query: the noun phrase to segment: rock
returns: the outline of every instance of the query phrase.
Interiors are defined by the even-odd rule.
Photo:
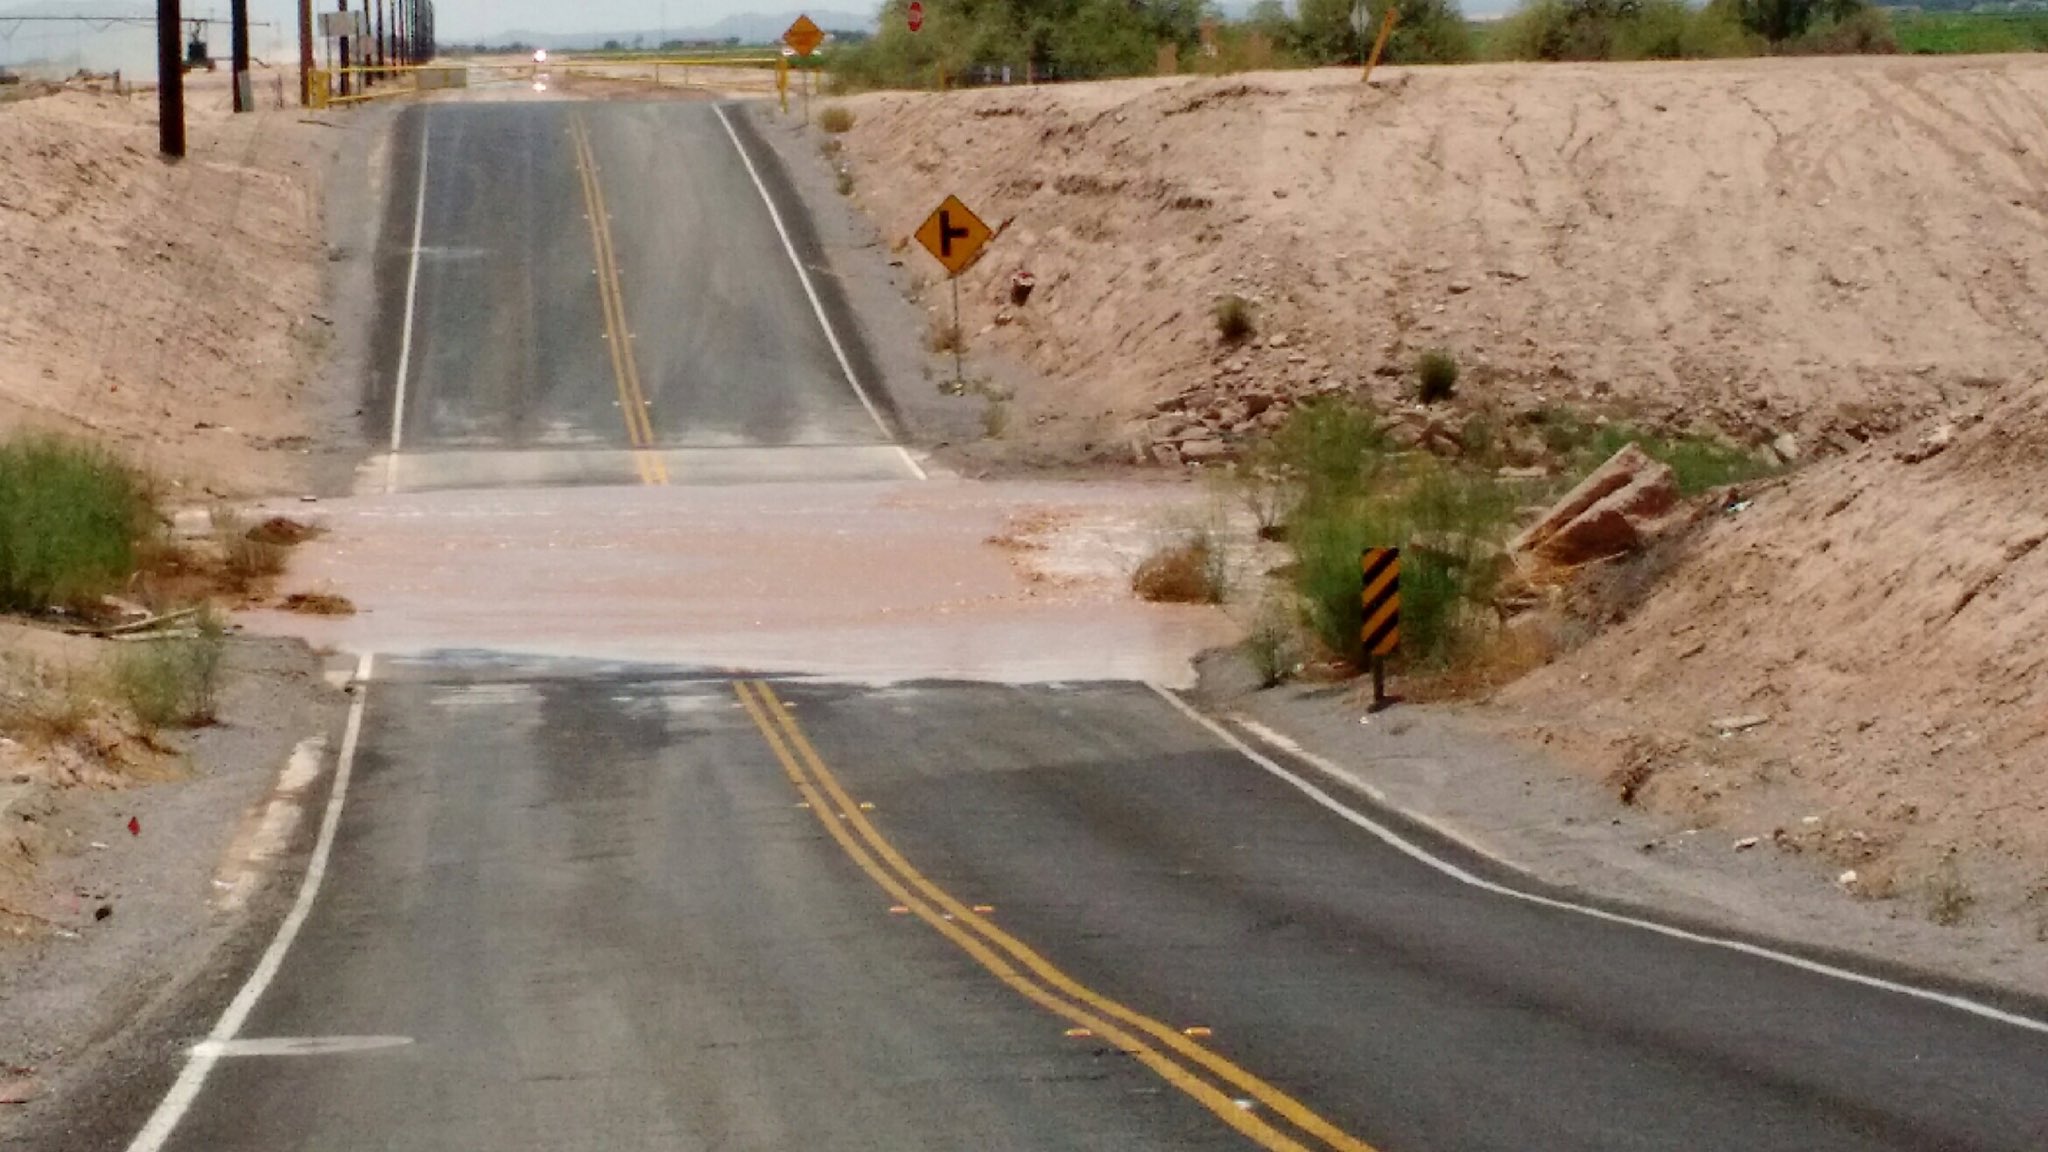
[[[1749,836],[1736,841],[1733,846],[1734,850],[1741,851],[1747,850],[1755,847],[1760,842],[1760,838],[1756,836]]]
[[[1773,439],[1770,445],[1770,450],[1780,463],[1788,466],[1796,462],[1800,456],[1800,449],[1796,436],[1790,432],[1783,432]]]
[[[1373,369],[1373,374],[1380,377],[1387,378],[1400,377],[1404,372],[1400,365],[1390,362],[1384,362]]]
[[[1267,344],[1268,348],[1278,349],[1287,347],[1290,342],[1289,338],[1286,333],[1275,333],[1268,339]]]
[[[1679,495],[1673,471],[1631,443],[1600,467],[1509,543],[1510,553],[1519,559],[1532,558],[1552,565],[1574,566],[1640,549],[1646,537],[1662,527],[1662,520],[1678,503]]]
[[[1956,431],[1954,424],[1942,424],[1921,437],[1915,446],[1898,453],[1897,457],[1902,463],[1917,464],[1938,455],[1952,445]]]
[[[1256,417],[1261,415],[1273,406],[1273,397],[1263,393],[1247,393],[1240,399],[1245,407],[1246,414],[1250,417]]]
[[[1500,479],[1513,481],[1529,481],[1545,479],[1549,474],[1548,468],[1540,466],[1516,467],[1501,467],[1497,471],[1497,475]]]
[[[1179,455],[1182,460],[1189,463],[1196,463],[1218,459],[1228,454],[1229,447],[1219,439],[1200,438],[1184,441],[1179,444]]]
[[[1711,727],[1721,734],[1727,734],[1744,731],[1767,724],[1770,720],[1769,716],[1761,714],[1742,715],[1713,720]]]
[[[1853,887],[1859,880],[1858,872],[1853,869],[1842,872],[1837,879],[1837,884],[1846,887]]]
[[[1173,444],[1162,443],[1154,445],[1151,449],[1151,457],[1157,464],[1167,467],[1180,467],[1183,462],[1180,452]]]
[[[1014,313],[1010,308],[1006,307],[999,310],[993,319],[996,326],[1006,326],[1014,322]]]
[[[1388,443],[1397,449],[1405,450],[1417,448],[1423,443],[1427,430],[1420,425],[1402,423],[1394,425],[1386,431]]]
[[[1186,396],[1169,396],[1154,403],[1154,413],[1163,414],[1181,410],[1187,402]]]
[[[1470,282],[1463,280],[1454,280],[1448,285],[1448,289],[1452,294],[1457,295],[1463,294],[1469,292],[1472,287]]]

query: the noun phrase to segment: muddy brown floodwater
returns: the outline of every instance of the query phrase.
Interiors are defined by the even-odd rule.
[[[1189,685],[1196,653],[1234,638],[1234,625],[1216,608],[1140,604],[1128,592],[1128,573],[1148,546],[1200,511],[1199,496],[1187,486],[1151,484],[970,483],[943,479],[924,484],[898,483],[460,491],[360,497],[320,504],[316,514],[330,534],[299,550],[288,588],[340,592],[359,609],[353,617],[309,618],[267,610],[243,615],[249,627],[350,651],[398,655],[475,651],[882,681],[934,678],[1019,682],[1134,679]]]

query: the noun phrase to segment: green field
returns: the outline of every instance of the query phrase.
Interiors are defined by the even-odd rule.
[[[2048,51],[2048,10],[2008,13],[1929,12],[1894,9],[1889,13],[1901,52],[1920,54],[1975,54]]]

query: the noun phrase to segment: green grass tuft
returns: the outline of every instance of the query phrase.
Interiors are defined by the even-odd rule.
[[[1224,297],[1217,302],[1214,309],[1214,317],[1219,336],[1227,345],[1240,345],[1256,335],[1256,319],[1252,305],[1244,297],[1233,294]]]
[[[214,722],[226,646],[222,627],[211,614],[204,614],[198,635],[130,644],[121,650],[114,661],[112,680],[119,698],[146,728],[202,726]]]
[[[1443,349],[1433,349],[1423,353],[1418,361],[1418,397],[1423,404],[1436,404],[1445,402],[1455,397],[1460,368],[1454,356]]]
[[[0,610],[39,611],[55,607],[82,608],[119,589],[136,569],[138,543],[152,528],[151,502],[142,477],[101,450],[51,437],[24,436],[0,445]]]

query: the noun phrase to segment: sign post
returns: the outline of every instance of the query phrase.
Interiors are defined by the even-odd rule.
[[[1369,83],[1370,76],[1381,56],[1399,18],[1398,6],[1390,2],[1385,16],[1364,67],[1361,83]],[[1356,11],[1364,12],[1362,4]]]
[[[994,235],[993,231],[955,196],[949,195],[915,232],[916,239],[946,270],[951,281],[953,310],[951,341],[955,360],[956,384],[964,382],[958,276],[971,266]]]
[[[1382,710],[1391,702],[1385,691],[1385,659],[1397,650],[1399,642],[1400,598],[1400,550],[1396,548],[1365,548],[1362,553],[1361,632],[1361,656],[1371,663],[1374,696],[1372,711]]]
[[[825,34],[807,15],[799,15],[786,31],[782,39],[783,43],[800,58],[808,59],[823,42]],[[803,102],[805,124],[809,123],[810,77],[806,67],[804,78]]]

